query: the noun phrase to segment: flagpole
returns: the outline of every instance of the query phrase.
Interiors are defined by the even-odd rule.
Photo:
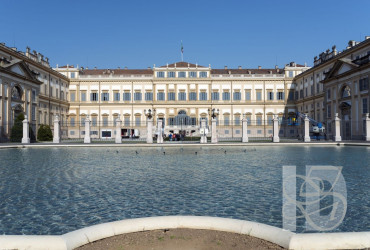
[[[181,42],[181,60],[183,63],[183,48],[182,39]]]

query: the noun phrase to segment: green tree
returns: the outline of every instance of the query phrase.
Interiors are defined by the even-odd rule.
[[[16,118],[14,122],[14,124],[11,130],[11,134],[10,139],[12,142],[21,142],[23,135],[23,125],[22,121],[24,120],[24,116],[21,112]]]
[[[51,141],[53,138],[52,132],[50,126],[48,125],[41,124],[39,130],[38,128],[37,140],[40,141]]]

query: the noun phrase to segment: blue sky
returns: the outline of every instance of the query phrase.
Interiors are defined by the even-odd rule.
[[[82,0],[76,1],[65,0],[61,1],[36,1],[0,0],[0,41],[24,51],[27,45],[50,58],[51,66],[70,64],[90,67],[107,68],[125,67],[132,68],[143,68],[163,65],[181,60],[180,48],[182,39],[184,48],[184,60],[206,66],[211,63],[212,68],[221,68],[226,65],[230,68],[238,67],[255,68],[260,65],[265,68],[270,68],[277,64],[281,67],[292,61],[302,64],[312,65],[313,57],[335,44],[339,50],[344,49],[349,40],[363,41],[366,34],[370,36],[370,0],[345,1],[314,0],[306,1],[232,1],[199,1],[132,1],[86,1]]]

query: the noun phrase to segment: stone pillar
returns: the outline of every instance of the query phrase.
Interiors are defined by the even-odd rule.
[[[243,118],[242,123],[242,142],[245,143],[249,141],[248,134],[248,122],[247,118]]]
[[[121,127],[122,123],[121,119],[119,117],[115,120],[116,122],[116,128],[115,143],[119,144],[122,143],[121,131]]]
[[[22,121],[23,125],[23,134],[22,141],[23,145],[25,143],[30,143],[29,132],[29,122],[27,116],[28,115],[24,115],[25,119]]]
[[[211,143],[218,143],[218,139],[217,126],[217,124],[216,126],[217,122],[216,118],[212,118],[212,132]]]
[[[200,143],[204,144],[207,143],[206,128],[206,123],[205,119],[201,119],[200,134],[201,136]]]
[[[339,142],[343,140],[342,139],[340,133],[340,123],[341,119],[338,117],[338,113],[336,113],[335,116],[335,133],[334,140],[335,142]]]
[[[147,121],[147,137],[146,141],[148,144],[152,144],[153,142],[153,118],[148,118]]]
[[[53,143],[60,143],[60,122],[59,117],[60,116],[56,115],[54,121],[54,128]]]
[[[279,121],[277,116],[275,115],[274,114],[273,121],[273,141],[274,143],[279,142],[280,142],[279,133],[279,126],[278,121]]]
[[[366,113],[365,123],[366,125],[365,124],[366,128],[366,141],[370,141],[370,120],[369,113]]]
[[[304,122],[304,142],[310,142],[309,127],[309,120],[307,116],[308,115],[305,115]]]
[[[158,143],[162,144],[163,142],[163,138],[162,127],[162,123],[163,123],[162,119],[158,119],[157,124],[158,133],[157,142]]]
[[[85,120],[85,130],[84,143],[91,143],[90,130],[90,120],[88,115]]]

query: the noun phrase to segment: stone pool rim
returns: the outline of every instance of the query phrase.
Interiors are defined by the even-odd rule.
[[[193,229],[214,230],[242,234],[244,234],[271,242],[290,249],[361,249],[370,247],[370,232],[319,233],[302,233],[298,234],[276,227],[261,223],[249,221],[218,217],[198,216],[161,216],[159,217],[150,217],[122,220],[99,224],[80,229],[61,235],[0,235],[0,243],[1,249],[36,249],[40,250],[45,249],[68,250],[74,249],[92,242],[114,236],[130,233],[164,229],[175,229],[182,228]]]

